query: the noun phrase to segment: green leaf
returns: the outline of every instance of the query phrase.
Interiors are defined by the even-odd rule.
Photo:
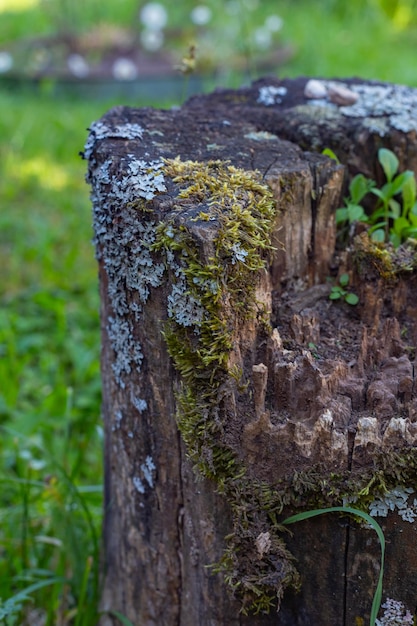
[[[379,228],[373,232],[372,233],[371,238],[373,241],[380,242],[384,242],[385,240],[385,231]]]
[[[100,614],[106,614],[116,618],[125,626],[134,626],[134,624],[126,617],[121,613],[118,611],[114,610],[110,610],[102,613]]]
[[[375,231],[380,229],[383,231],[387,223],[386,221],[381,221],[371,226],[368,230],[368,234],[370,235]]]
[[[347,513],[361,517],[374,529],[377,534],[380,543],[381,551],[380,571],[378,581],[373,600],[370,619],[370,626],[375,626],[378,613],[380,608],[382,596],[382,587],[384,570],[385,548],[385,538],[382,529],[375,519],[363,511],[349,507],[339,506],[341,507],[332,507],[307,511],[291,516],[284,520],[282,524],[286,525],[301,521],[324,514],[335,512]]]
[[[339,283],[342,287],[346,287],[349,283],[349,274],[347,273],[343,273],[339,278]]]
[[[372,213],[369,219],[370,223],[372,224],[376,224],[380,218],[384,218],[386,214],[386,208],[383,206]]]
[[[398,218],[394,220],[394,222],[392,230],[394,232],[400,236],[405,229],[409,228],[410,224],[409,220],[404,217],[398,217]]]
[[[4,616],[7,616],[7,607],[11,607],[15,606],[19,603],[27,601],[31,599],[29,595],[30,594],[37,590],[51,585],[68,583],[67,579],[60,577],[54,577],[49,579],[39,581],[30,585],[21,591],[7,599],[3,604],[4,604],[3,608]]]
[[[400,203],[393,199],[390,199],[389,204],[389,206],[391,210],[388,216],[394,218],[392,219],[397,219],[401,214],[401,207]]]
[[[398,234],[394,232],[391,232],[390,235],[390,241],[394,247],[394,248],[398,248],[401,244],[402,240],[402,237]]]
[[[347,208],[348,219],[350,223],[357,221],[365,222],[368,221],[368,218],[364,211],[363,207],[359,205],[355,204],[349,204]]]
[[[417,226],[417,214],[415,214],[412,212],[411,211],[408,215],[408,219],[410,223],[414,226]]]
[[[417,224],[416,226],[410,227],[403,231],[403,239],[408,238],[417,238]]]
[[[386,195],[382,189],[377,188],[373,188],[372,190],[371,188],[371,193],[372,193],[382,199],[384,203],[388,200],[387,199]]]
[[[384,171],[386,178],[389,182],[392,180],[398,169],[399,165],[398,159],[395,154],[391,151],[385,148],[381,148],[378,152],[378,159]]]
[[[329,157],[334,160],[339,164],[340,162],[337,156],[334,152],[334,151],[329,148],[325,148],[322,152],[322,154]]]
[[[409,170],[400,174],[395,177],[391,184],[392,186],[392,195],[395,195],[401,191],[405,183],[410,176],[410,175],[413,176],[413,172]]]
[[[413,172],[409,171],[410,175],[406,179],[402,187],[403,208],[403,212],[406,216],[409,211],[412,211],[416,204],[416,180]]]
[[[359,297],[356,294],[352,293],[348,293],[345,297],[345,302],[351,305],[357,305],[359,301]]]
[[[349,188],[350,197],[353,204],[359,204],[365,195],[375,186],[375,182],[373,180],[366,178],[363,174],[359,174],[354,177],[350,183]]]
[[[338,208],[336,211],[335,216],[335,220],[337,225],[338,224],[347,221],[348,217],[348,209],[346,208]]]
[[[329,299],[334,300],[340,299],[345,293],[344,290],[340,289],[340,288],[336,286],[334,287],[333,287],[329,295]]]

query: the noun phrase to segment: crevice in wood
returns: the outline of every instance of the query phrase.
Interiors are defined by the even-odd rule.
[[[318,206],[320,200],[321,190],[318,179],[317,175],[317,171],[313,162],[310,167],[313,179],[313,188],[311,194],[311,217],[312,221],[311,228],[311,233],[310,248],[308,251],[308,255],[310,263],[312,263],[315,257],[316,253],[316,239],[317,235],[316,230],[316,226]]]
[[[176,626],[181,626],[181,616],[183,611],[184,599],[184,590],[183,577],[184,561],[183,557],[184,551],[184,544],[183,535],[185,531],[184,524],[184,508],[185,504],[184,497],[183,471],[182,469],[183,465],[182,444],[180,434],[177,432],[177,448],[179,452],[179,465],[180,469],[179,474],[179,499],[177,513],[177,525],[176,529],[177,533],[178,549],[178,601],[178,617]]]
[[[347,621],[348,617],[347,613],[349,600],[348,593],[348,578],[349,556],[350,530],[350,520],[347,520],[346,528],[345,541],[344,567],[344,574],[343,597],[343,607],[342,626],[350,626]]]

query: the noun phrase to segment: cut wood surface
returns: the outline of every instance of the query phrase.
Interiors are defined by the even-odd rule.
[[[417,410],[414,375],[417,308],[415,248],[406,247],[388,256],[370,243],[366,232],[358,235],[347,251],[337,248],[335,216],[350,177],[359,171],[381,180],[375,154],[382,145],[394,150],[404,168],[417,169],[417,97],[414,89],[348,80],[340,87],[359,96],[350,107],[305,98],[306,78],[293,80],[262,79],[250,87],[194,97],[177,111],[116,107],[92,125],[84,154],[88,161],[101,292],[103,406],[106,440],[103,610],[118,610],[139,626],[218,626],[222,625],[357,626],[367,623],[379,569],[379,546],[373,531],[345,516],[333,514],[291,525],[291,535],[279,523],[299,510],[345,504],[366,509],[372,502],[393,508],[381,521],[388,542],[383,594],[416,609],[417,552],[413,519],[416,472]],[[357,307],[328,300],[330,289],[342,272],[350,274],[349,287],[360,297]],[[342,164],[319,154],[323,148],[332,148]],[[103,626],[117,623],[103,617]],[[391,104],[381,102],[390,93]]]

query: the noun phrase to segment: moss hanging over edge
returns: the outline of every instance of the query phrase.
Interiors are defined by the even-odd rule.
[[[233,516],[233,531],[227,538],[227,548],[221,560],[213,569],[224,573],[225,580],[235,595],[241,602],[242,612],[266,612],[279,605],[285,588],[290,585],[298,587],[299,577],[276,522],[281,503],[267,485],[253,484],[246,476],[246,469],[236,455],[223,441],[224,424],[223,401],[244,384],[240,368],[230,363],[230,354],[241,326],[251,319],[265,325],[264,312],[255,295],[260,273],[265,271],[268,256],[272,251],[271,237],[277,215],[276,202],[269,187],[263,183],[261,173],[242,170],[222,161],[196,162],[174,159],[165,161],[164,171],[180,188],[171,220],[160,225],[152,249],[165,257],[172,284],[181,288],[169,297],[168,314],[170,318],[163,332],[168,350],[181,381],[176,394],[178,426],[187,448],[189,457],[202,475],[215,481],[218,490],[230,504]],[[209,257],[202,260],[199,244],[190,226],[174,218],[190,205],[205,207],[189,221],[212,222],[214,227]],[[191,311],[190,302],[195,304],[192,316],[184,315],[184,310]]]

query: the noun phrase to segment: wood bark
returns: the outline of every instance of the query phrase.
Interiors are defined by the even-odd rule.
[[[305,79],[289,80],[266,79],[242,90],[221,91],[193,98],[177,111],[116,107],[92,126],[84,157],[88,158],[101,293],[103,409],[105,433],[104,611],[118,610],[140,626],[218,626],[222,625],[353,626],[367,623],[379,569],[379,545],[372,532],[346,516],[323,516],[291,526],[291,537],[276,526],[288,515],[301,510],[364,500],[368,488],[368,503],[395,488],[413,488],[416,475],[417,411],[414,368],[417,309],[415,255],[409,247],[395,257],[388,281],[385,260],[377,257],[362,232],[349,252],[337,249],[335,214],[352,173],[362,172],[381,180],[375,157],[381,145],[395,150],[403,168],[417,169],[415,92],[374,83],[346,81],[348,88],[357,88],[365,110],[361,117],[330,103],[309,103],[304,96]],[[198,333],[208,311],[200,309],[181,246],[191,246],[186,255],[209,269],[220,248],[227,211],[250,209],[250,197],[271,191],[276,214],[270,224],[271,249],[262,252],[263,268],[251,271],[248,292],[253,288],[252,315],[241,316],[239,306],[250,308],[234,267],[247,271],[249,232],[219,255],[224,277],[231,277],[218,309],[230,331],[231,343],[224,369],[207,366],[207,378],[184,374],[167,338],[169,329],[199,357]],[[415,527],[392,510],[382,522],[388,545],[383,597],[394,598],[414,611],[417,574]],[[261,571],[271,576],[263,586],[279,596],[270,614],[243,615],[240,608],[249,606],[250,590],[231,589],[226,576],[210,568],[232,546],[236,558],[232,581],[249,581]],[[223,377],[215,389],[218,407],[207,406],[207,442],[202,429],[190,450],[191,434],[181,435],[181,395],[189,380],[201,381],[202,389],[190,389],[199,409],[219,371]],[[249,173],[263,189],[242,188],[228,204],[204,191],[201,165],[215,179]],[[331,283],[345,270],[361,303],[355,308],[328,300]],[[395,111],[371,108],[367,99],[377,88],[394,90],[400,103]],[[227,453],[244,475],[228,476],[212,454]],[[192,160],[194,173],[185,184],[177,172]],[[318,153],[325,147],[332,148],[346,167]],[[298,592],[287,582],[296,582],[295,566],[302,582]],[[104,626],[117,623],[108,615],[101,620]],[[170,248],[170,237],[179,244]]]

